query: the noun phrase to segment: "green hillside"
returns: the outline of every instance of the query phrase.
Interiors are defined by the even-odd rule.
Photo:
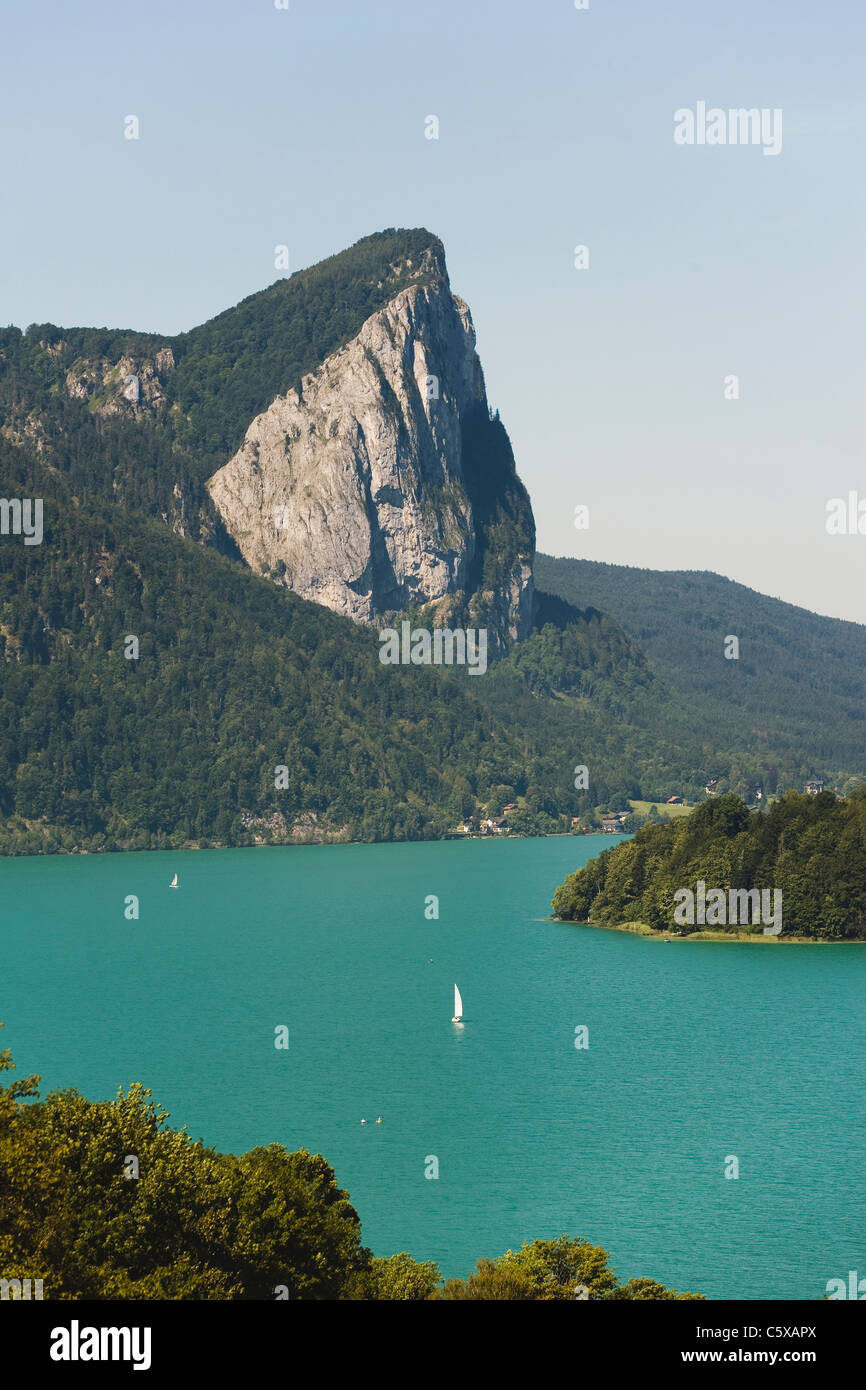
[[[4,852],[266,841],[299,838],[410,839],[441,836],[466,814],[523,800],[523,830],[548,832],[567,828],[571,816],[637,788],[660,754],[646,707],[665,705],[640,651],[611,618],[590,610],[547,623],[479,681],[460,669],[382,667],[377,634],[253,575],[244,565],[111,503],[83,503],[46,461],[0,438],[0,467],[8,494],[43,497],[46,535],[38,548],[6,536],[0,546],[0,847]],[[593,764],[590,793],[572,787],[576,748]],[[124,656],[128,636],[139,637],[138,659]],[[286,766],[288,786],[275,788],[275,767]]]
[[[592,604],[611,613],[646,652],[652,669],[681,694],[693,717],[712,730],[718,742],[738,751],[731,761],[712,757],[704,769],[706,777],[719,778],[719,791],[730,788],[745,794],[752,778],[763,787],[765,796],[818,775],[842,790],[852,775],[866,775],[866,626],[823,617],[766,596],[717,575],[700,572],[665,572],[537,555],[535,571],[538,585],[574,604]],[[731,633],[740,637],[739,660],[724,659],[724,638]],[[701,787],[693,782],[686,790],[698,793]]]
[[[459,671],[382,669],[375,636],[250,574],[221,530],[203,482],[239,443],[251,416],[357,331],[364,319],[412,280],[447,277],[441,243],[422,231],[381,233],[264,291],[180,338],[46,325],[0,333],[0,471],[4,495],[43,498],[46,533],[38,548],[6,536],[0,545],[0,814],[0,845],[6,852],[303,838],[417,838],[446,834],[462,816],[519,798],[526,831],[562,830],[590,799],[573,788],[573,744],[598,747],[593,795],[607,798],[606,770],[633,790],[632,758],[625,745],[602,755],[611,711],[646,683],[643,656],[611,620],[571,612],[569,630],[530,638],[511,668],[476,684]],[[473,581],[486,589],[500,581],[509,556],[533,549],[532,516],[503,425],[485,413],[465,420],[466,481],[479,527]],[[159,370],[157,394],[134,409],[121,400],[123,360]],[[553,682],[566,692],[553,740],[542,707]],[[137,660],[123,656],[129,634],[141,641]],[[274,787],[277,766],[286,766],[288,786]],[[164,372],[158,355],[170,349],[174,366]],[[552,666],[550,642],[564,647]]]
[[[256,577],[242,564],[211,503],[204,482],[238,445],[251,417],[358,330],[363,320],[414,279],[447,278],[441,244],[429,232],[391,230],[275,285],[183,336],[47,326],[0,331],[0,490],[5,497],[43,498],[46,537],[32,548],[12,534],[0,538],[0,852],[306,839],[415,839],[448,834],[466,815],[497,815],[514,802],[511,828],[527,834],[566,830],[574,818],[680,795],[700,800],[707,777],[745,795],[760,784],[767,796],[816,774],[841,786],[866,772],[863,739],[865,629],[808,615],[712,576],[675,576],[538,557],[535,630],[477,680],[458,669],[382,667],[376,634]],[[451,621],[472,623],[517,556],[533,548],[533,521],[504,426],[483,409],[463,421],[466,483],[478,526],[470,593]],[[120,395],[129,362],[148,389],[134,409]],[[741,661],[721,657],[721,637],[732,630],[742,637]],[[589,787],[574,789],[576,767],[589,768]],[[139,639],[138,658],[123,655],[129,636]]]
[[[519,777],[522,790],[534,768],[524,740],[513,737],[472,694],[465,671],[381,667],[376,635],[270,584],[233,561],[110,504],[84,505],[39,462],[0,439],[0,467],[8,491],[45,497],[44,544],[30,548],[7,536],[0,547],[0,808],[5,818],[0,844],[5,851],[90,845],[147,847],[191,841],[237,844],[272,835],[266,824],[244,828],[243,815],[269,819],[277,814],[304,836],[404,839],[442,834],[462,812],[463,800]],[[139,657],[125,659],[125,638],[139,636]],[[276,766],[288,767],[288,787],[275,789]]]

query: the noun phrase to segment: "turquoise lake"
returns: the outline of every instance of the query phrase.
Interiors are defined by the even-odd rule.
[[[821,1299],[828,1279],[866,1272],[866,1069],[863,1032],[866,948],[661,942],[545,920],[556,884],[610,840],[587,837],[34,858],[0,861],[0,1046],[12,1048],[19,1071],[42,1073],[42,1090],[73,1085],[92,1099],[113,1097],[118,1086],[140,1080],[193,1137],[234,1152],[272,1142],[325,1154],[362,1218],[364,1241],[379,1255],[404,1250],[439,1263],[445,1275],[465,1275],[478,1257],[565,1232],[604,1245],[621,1279],[643,1274],[715,1298]],[[451,1025],[455,981],[463,993],[465,1027]],[[140,920],[126,921],[123,902],[130,893],[140,898]],[[289,1051],[274,1049],[274,1029],[290,1028]],[[575,1026],[589,1027],[589,1050],[574,1048]],[[425,898],[439,896],[439,920],[425,919]],[[739,1158],[739,1180],[723,1177],[728,1155]],[[439,1159],[439,1179],[424,1178],[430,1155]]]

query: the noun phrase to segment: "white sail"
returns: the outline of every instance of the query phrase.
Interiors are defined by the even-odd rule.
[[[462,1018],[463,1010],[462,999],[458,987],[455,982],[454,989],[454,1021],[458,1021]]]
[[[179,886],[178,881],[178,877],[177,873],[175,873],[172,881],[169,887],[176,888]]]

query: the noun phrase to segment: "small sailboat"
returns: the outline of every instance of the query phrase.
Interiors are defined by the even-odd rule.
[[[177,873],[175,873],[171,882],[169,886],[172,888],[178,888],[179,886]]]
[[[462,999],[456,982],[454,988],[454,1016],[451,1023],[463,1023],[463,1010]]]

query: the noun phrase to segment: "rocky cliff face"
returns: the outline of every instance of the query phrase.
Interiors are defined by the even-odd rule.
[[[122,356],[118,362],[112,363],[103,358],[77,361],[65,374],[65,388],[72,398],[91,401],[97,413],[106,418],[138,413],[146,408],[162,405],[165,401],[164,388],[166,377],[173,371],[175,364],[172,349],[167,347],[155,352],[152,357]]]
[[[504,429],[490,419],[468,306],[452,294],[445,277],[404,289],[364,323],[358,335],[253,420],[237,453],[209,480],[208,489],[225,526],[250,566],[304,596],[365,624],[406,609],[435,603],[439,616],[489,625],[493,654],[528,632],[531,619],[533,527],[528,499],[516,476]],[[492,473],[498,469],[504,483],[500,497],[491,496]],[[492,442],[490,470],[485,455]]]

